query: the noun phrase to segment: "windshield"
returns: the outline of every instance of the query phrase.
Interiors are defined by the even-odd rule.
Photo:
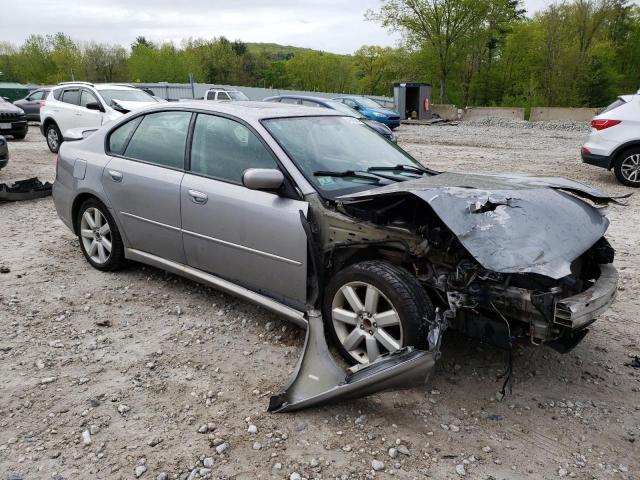
[[[335,101],[331,100],[327,100],[326,103],[330,108],[340,112],[341,113],[357,118],[362,118],[362,115],[352,108],[342,103]]]
[[[356,118],[337,116],[305,117],[281,118],[264,120],[263,124],[297,165],[308,180],[326,197],[335,198],[341,195],[369,189],[378,184],[381,179],[371,174],[341,177],[326,175],[314,175],[314,172],[341,172],[345,171],[366,172],[371,167],[393,167],[400,165],[416,168],[424,168],[405,151],[385,139]]]
[[[135,89],[127,90],[129,89],[115,89],[111,90],[108,89],[104,90],[99,90],[99,91],[106,103],[110,105],[114,99],[127,102],[156,102],[156,99],[148,94],[141,90]]]
[[[249,98],[243,93],[239,91],[227,91],[228,95],[230,96],[232,100],[240,101],[249,100]]]

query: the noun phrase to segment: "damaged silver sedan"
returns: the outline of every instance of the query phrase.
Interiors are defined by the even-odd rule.
[[[605,205],[616,200],[588,186],[560,178],[473,175],[436,172],[424,166],[399,147],[376,134],[359,120],[322,109],[244,102],[240,104],[163,104],[132,113],[79,141],[64,143],[60,152],[53,198],[60,217],[79,237],[81,250],[91,265],[102,270],[114,270],[133,260],[162,268],[253,301],[308,328],[304,352],[288,387],[270,403],[271,411],[284,411],[424,382],[439,355],[442,334],[448,327],[505,349],[517,342],[569,351],[584,337],[590,324],[610,305],[616,293],[617,273],[612,265],[614,252],[604,236],[608,226]],[[352,368],[346,372],[330,358],[324,331]]]

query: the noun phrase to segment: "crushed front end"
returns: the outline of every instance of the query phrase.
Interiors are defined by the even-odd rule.
[[[584,337],[590,324],[609,307],[615,297],[618,275],[613,263],[615,252],[604,236],[608,225],[604,205],[615,200],[603,193],[578,183],[562,179],[443,174],[436,176],[384,187],[353,195],[338,206],[337,210],[356,220],[353,233],[345,234],[346,226],[336,224],[337,213],[333,215],[333,237],[344,239],[337,245],[380,245],[387,241],[387,248],[379,249],[377,253],[401,264],[415,274],[434,303],[444,311],[451,327],[465,334],[504,348],[518,341],[538,345],[545,343],[562,352],[570,350]]]

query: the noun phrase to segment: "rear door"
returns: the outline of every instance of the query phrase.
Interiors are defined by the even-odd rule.
[[[306,299],[307,242],[300,218],[300,212],[306,215],[308,206],[306,202],[281,196],[276,193],[250,190],[242,185],[242,173],[249,168],[280,168],[273,154],[254,131],[235,119],[199,113],[194,125],[189,171],[185,174],[181,189],[182,223],[184,246],[188,264],[239,284],[293,306],[302,307]]]
[[[154,112],[134,119],[112,131],[108,138],[110,160],[103,172],[103,185],[131,247],[157,256],[184,264],[185,260],[182,242],[180,208],[180,185],[184,175],[184,162],[191,112],[177,111]]]
[[[54,118],[64,138],[66,130],[74,128],[81,127],[81,117],[79,104],[80,96],[80,87],[70,87],[64,89],[60,97],[60,102],[56,104],[54,110],[55,114]]]

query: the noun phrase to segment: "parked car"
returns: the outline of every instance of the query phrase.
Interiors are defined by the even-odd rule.
[[[33,91],[23,99],[17,100],[12,103],[24,111],[28,120],[33,121],[40,121],[40,109],[44,104],[46,98],[50,92],[50,88],[41,88]]]
[[[389,140],[395,143],[397,140],[391,129],[384,124],[366,117],[357,111],[348,106],[343,103],[333,100],[325,98],[300,95],[280,95],[266,98],[263,101],[302,105],[304,106],[326,108],[336,110],[346,115],[351,116],[360,120]]]
[[[240,91],[236,90],[229,90],[221,88],[214,88],[206,91],[204,96],[204,100],[217,101],[248,101],[249,99],[245,94]]]
[[[28,125],[25,113],[22,109],[10,103],[5,99],[0,96],[0,135],[9,135],[16,139],[24,139],[28,132]]]
[[[45,136],[49,149],[56,154],[61,144],[65,139],[66,132],[71,129],[98,127],[113,120],[120,118],[125,113],[150,105],[160,103],[151,96],[138,88],[116,84],[94,84],[86,82],[66,82],[53,87],[46,99],[45,103],[40,112],[40,131]]]
[[[8,163],[9,157],[8,144],[6,140],[3,136],[0,135],[0,169],[5,168]]]
[[[384,108],[379,104],[373,100],[362,96],[341,96],[333,99],[346,105],[361,113],[363,115],[369,118],[384,124],[393,129],[397,128],[400,124],[400,116],[398,112]]]
[[[636,188],[640,187],[640,91],[634,95],[626,95],[619,97],[592,120],[590,133],[585,140],[581,150],[581,154],[583,162],[610,170],[613,169],[617,180],[624,185]]]
[[[262,305],[302,325],[309,305],[321,307],[330,335],[342,355],[350,362],[365,364],[408,345],[427,350],[430,325],[440,313],[460,332],[505,347],[515,341],[537,345],[547,343],[566,352],[583,338],[588,328],[614,299],[618,276],[612,264],[614,253],[604,236],[609,224],[605,209],[593,207],[613,200],[609,196],[583,184],[559,178],[440,173],[430,170],[358,120],[329,109],[293,108],[265,102],[196,102],[158,105],[133,112],[105,126],[83,140],[64,143],[60,150],[53,196],[58,215],[79,238],[80,249],[91,266],[104,271],[116,270],[132,260],[152,265],[232,293]]]

